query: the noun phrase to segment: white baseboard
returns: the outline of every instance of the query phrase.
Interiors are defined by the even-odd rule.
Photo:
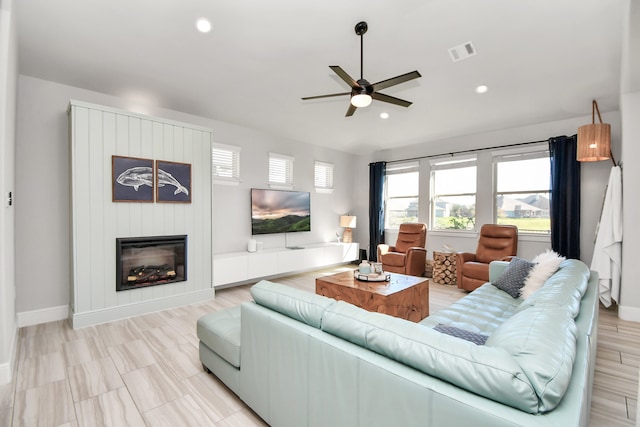
[[[195,303],[208,301],[213,299],[215,294],[214,288],[204,290],[147,301],[86,312],[78,313],[71,313],[72,327],[75,329],[108,322],[168,309]]]
[[[69,307],[65,305],[36,310],[17,313],[17,317],[18,327],[22,327],[34,325],[67,319],[69,315]]]
[[[17,350],[18,336],[18,328],[16,327],[13,332],[13,338],[11,341],[11,346],[9,349],[9,360],[4,363],[0,363],[0,385],[8,384],[12,381],[12,377],[14,370],[15,358]]]
[[[620,305],[618,308],[618,317],[623,320],[638,322],[640,322],[640,308],[634,307],[624,306]]]

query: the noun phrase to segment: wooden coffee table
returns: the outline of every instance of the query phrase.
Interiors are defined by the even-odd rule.
[[[391,280],[387,282],[362,281],[355,279],[353,270],[340,273],[316,278],[316,294],[322,295],[354,304],[369,311],[379,312],[417,322],[428,316],[429,312],[429,280],[425,278],[393,273],[386,273],[391,275]]]

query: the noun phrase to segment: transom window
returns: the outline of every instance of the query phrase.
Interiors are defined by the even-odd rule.
[[[314,168],[314,184],[317,192],[330,192],[334,189],[333,177],[334,164],[317,161],[315,161]]]
[[[293,166],[294,158],[292,157],[274,153],[269,153],[269,183],[271,187],[288,188],[293,188]]]
[[[477,172],[476,157],[461,159],[434,160],[431,164],[431,187],[430,214],[431,230],[474,230],[475,224],[476,189]]]
[[[231,146],[220,144],[213,144],[212,149],[212,173],[215,181],[220,181],[239,182],[240,178],[240,147]]]

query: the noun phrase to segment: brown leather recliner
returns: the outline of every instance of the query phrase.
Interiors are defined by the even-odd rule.
[[[378,245],[377,252],[378,256],[377,258],[378,262],[382,262],[384,271],[416,276],[422,276],[425,270],[426,256],[426,236],[427,228],[425,224],[419,223],[405,223],[400,225],[398,237],[395,246],[384,244]]]
[[[486,224],[481,227],[476,253],[461,252],[456,254],[456,275],[458,288],[468,291],[474,290],[489,280],[489,262],[497,260],[509,260],[517,254],[518,230],[516,226],[491,224]]]

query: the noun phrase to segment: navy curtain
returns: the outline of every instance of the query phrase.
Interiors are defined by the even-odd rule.
[[[551,174],[551,204],[550,208],[551,222],[551,244],[554,251],[568,258],[579,259],[580,255],[580,163],[576,160],[577,142],[577,135],[569,137],[561,136],[549,139]]]
[[[384,184],[386,168],[386,162],[378,162],[369,164],[370,170],[369,203],[369,259],[371,261],[377,261],[377,248],[378,244],[384,243]]]

